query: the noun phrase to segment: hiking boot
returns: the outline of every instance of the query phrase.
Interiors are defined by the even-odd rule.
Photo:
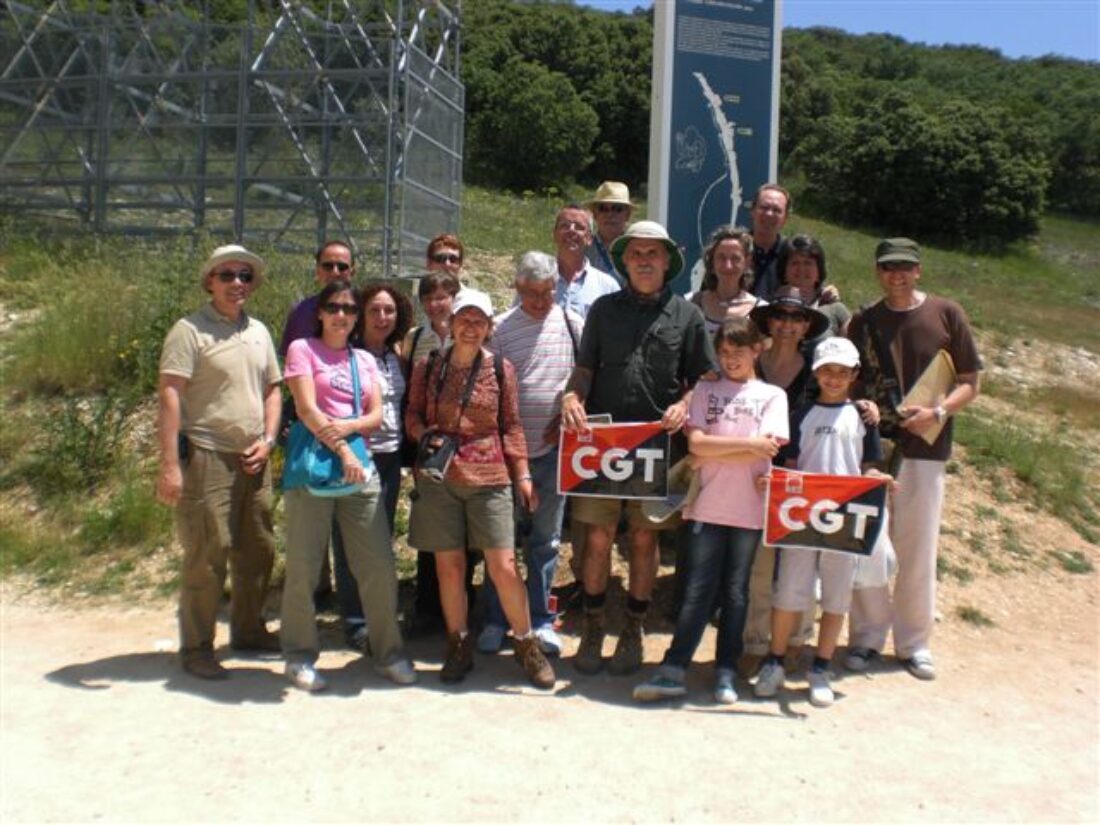
[[[595,674],[602,668],[603,664],[602,650],[605,633],[603,608],[593,610],[585,610],[584,617],[584,623],[580,645],[574,659],[574,665],[577,671],[584,674]]]
[[[783,688],[785,680],[785,671],[782,664],[772,661],[768,661],[762,667],[754,687],[754,696],[761,698],[770,698],[776,696],[779,690]]]
[[[448,648],[446,658],[440,672],[440,680],[445,683],[460,683],[474,667],[472,637],[468,634],[453,633],[448,635]]]
[[[554,672],[546,657],[539,647],[538,641],[534,635],[529,635],[523,638],[514,637],[514,656],[533,685],[541,689],[549,689],[554,687],[556,680]]]
[[[235,651],[268,653],[281,651],[280,636],[262,627],[258,634],[231,639],[230,647]]]
[[[833,704],[835,696],[830,684],[828,671],[811,670],[808,676],[809,686],[809,701],[814,707],[823,708]]]
[[[184,671],[195,677],[206,680],[226,680],[230,674],[217,660],[211,650],[183,656],[182,665]]]
[[[645,614],[627,611],[625,624],[619,636],[615,651],[608,668],[609,672],[615,675],[627,675],[638,671],[641,667],[643,659],[643,641],[644,637],[643,626]]]

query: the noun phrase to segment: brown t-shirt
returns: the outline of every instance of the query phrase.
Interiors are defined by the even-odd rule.
[[[409,400],[405,419],[407,432],[417,420],[428,426],[437,426],[443,432],[460,434],[460,444],[445,481],[474,486],[510,484],[509,465],[527,457],[526,444],[518,409],[517,381],[514,368],[506,358],[503,362],[503,388],[498,387],[491,353],[483,352],[480,370],[469,402],[458,419],[462,397],[471,368],[446,364],[441,389],[438,380],[445,363],[446,349],[434,359],[431,375],[426,377],[428,358],[416,362],[409,384]],[[498,413],[503,410],[504,426],[498,426]],[[502,402],[497,398],[500,388],[503,392]]]
[[[847,337],[859,342],[864,337],[865,317],[869,317],[892,356],[902,395],[918,380],[927,366],[942,348],[951,356],[957,374],[973,373],[982,370],[982,362],[965,313],[959,305],[949,300],[928,295],[918,307],[903,311],[892,310],[881,300],[857,313],[851,320]],[[903,431],[899,439],[903,456],[908,458],[946,461],[951,452],[953,421],[949,420],[937,440],[930,446],[920,437]],[[864,384],[870,380],[864,363]]]

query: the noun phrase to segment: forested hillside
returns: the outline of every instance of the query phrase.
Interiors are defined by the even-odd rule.
[[[1100,215],[1100,64],[1057,58],[1013,60],[979,47],[930,47],[887,35],[856,36],[829,29],[784,31],[779,171],[822,216],[869,225],[886,224],[928,237],[995,244],[1035,233],[1040,213],[1047,207],[1088,215]],[[519,3],[512,0],[479,0],[466,6],[462,75],[468,89],[468,176],[473,182],[536,189],[574,179],[587,183],[616,176],[638,186],[647,173],[652,13],[606,13],[559,3]]]

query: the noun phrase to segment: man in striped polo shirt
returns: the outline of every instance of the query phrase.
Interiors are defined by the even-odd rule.
[[[565,500],[557,491],[558,440],[561,393],[572,371],[584,321],[579,315],[554,303],[559,271],[555,258],[540,252],[525,252],[518,263],[515,282],[518,304],[495,319],[493,335],[487,344],[496,357],[507,358],[515,368],[518,381],[519,405],[537,503],[533,512],[518,516],[527,563],[527,587],[532,626],[541,649],[550,656],[561,653],[561,640],[553,628],[554,617],[549,610],[549,597],[557,562]],[[508,626],[492,583],[486,580],[486,625],[478,639],[478,649],[485,653],[499,652]]]

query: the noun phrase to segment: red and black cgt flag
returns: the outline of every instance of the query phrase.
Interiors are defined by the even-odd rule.
[[[669,434],[658,422],[649,423],[601,424],[590,423],[588,432],[582,433],[563,430],[560,439],[558,478],[558,493],[570,495],[613,498],[664,499],[667,495],[667,481],[669,465]]]
[[[870,556],[881,531],[886,507],[887,481],[883,478],[805,473],[773,467],[766,497],[766,521],[763,541],[766,545],[841,552]]]

